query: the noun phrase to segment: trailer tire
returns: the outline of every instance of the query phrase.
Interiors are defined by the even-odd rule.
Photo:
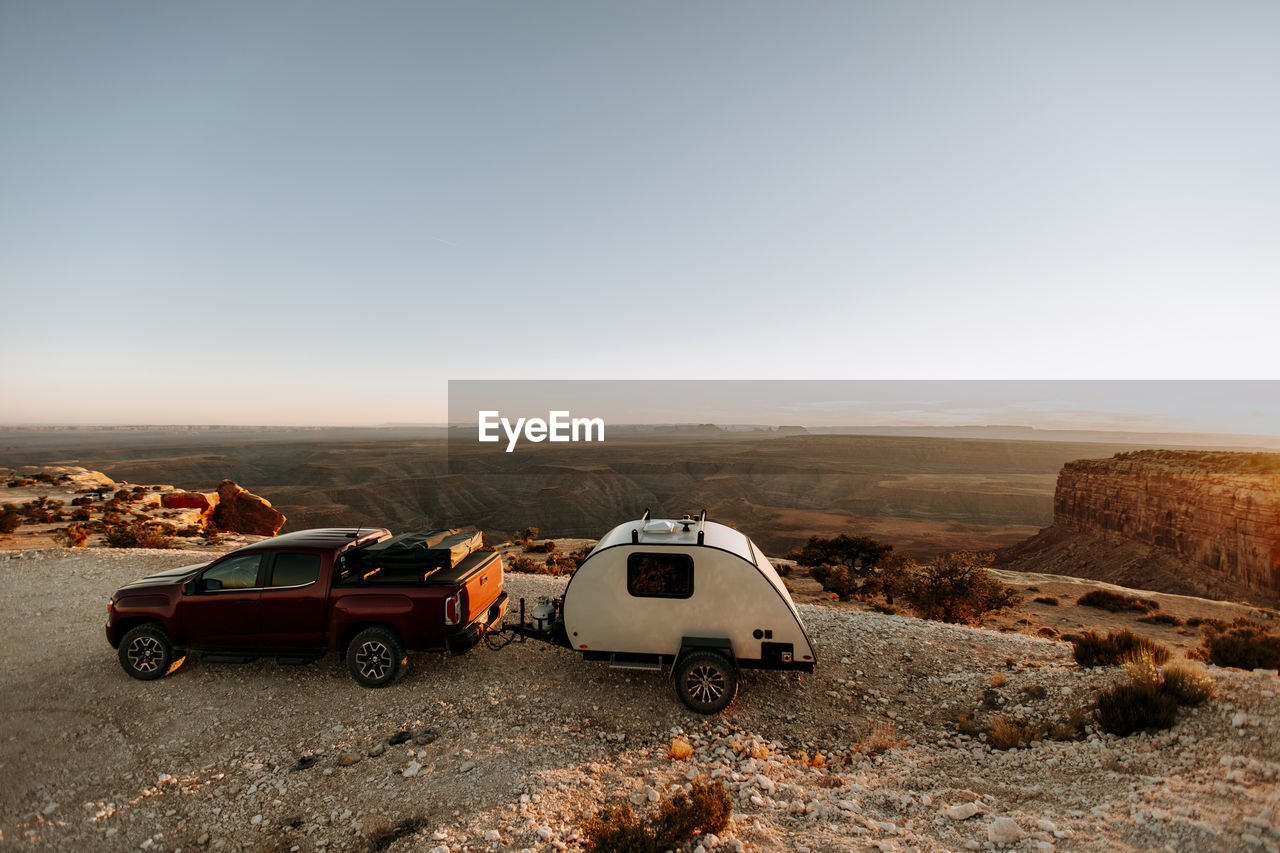
[[[739,680],[737,667],[724,655],[718,651],[704,650],[691,652],[680,659],[675,670],[675,686],[677,694],[684,705],[694,712],[707,715],[716,714],[728,706],[736,696]]]
[[[370,627],[357,634],[348,645],[346,658],[349,671],[356,683],[368,688],[381,688],[389,685],[399,676],[405,655],[402,645],[393,631],[382,627]]]

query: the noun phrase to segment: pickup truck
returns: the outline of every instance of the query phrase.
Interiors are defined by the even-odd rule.
[[[225,554],[214,561],[171,570],[120,587],[109,601],[106,635],[126,673],[139,680],[158,679],[178,668],[190,652],[207,661],[246,662],[268,655],[283,664],[309,663],[334,650],[345,659],[352,677],[363,686],[377,688],[393,683],[407,663],[407,651],[468,652],[492,628],[500,627],[506,608],[501,557],[495,553],[448,545],[477,535],[431,530],[417,535],[419,552],[435,555],[435,562],[414,559],[395,567],[393,555],[384,559],[394,567],[384,572],[380,566],[387,543],[396,544],[388,530],[334,528],[299,531],[260,541]]]

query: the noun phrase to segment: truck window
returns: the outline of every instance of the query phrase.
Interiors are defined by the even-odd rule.
[[[223,589],[246,589],[256,587],[258,574],[261,561],[261,554],[255,553],[231,557],[217,564],[202,575],[203,582],[212,579],[221,581]]]
[[[631,553],[627,561],[627,588],[630,595],[635,597],[690,598],[693,591],[693,558],[685,554],[659,553]]]
[[[322,560],[320,555],[307,553],[277,553],[274,558],[270,587],[286,587],[306,585],[317,581]]]

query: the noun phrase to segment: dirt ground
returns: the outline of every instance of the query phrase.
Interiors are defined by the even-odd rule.
[[[193,561],[183,552],[52,549],[0,554],[0,605],[9,616],[0,628],[4,678],[0,706],[0,847],[17,850],[578,850],[581,819],[606,803],[623,799],[641,809],[701,774],[724,781],[735,800],[734,818],[721,837],[699,839],[704,849],[828,851],[847,850],[1276,850],[1280,842],[1280,680],[1275,673],[1210,669],[1218,694],[1203,707],[1183,710],[1173,730],[1121,738],[1093,733],[1079,741],[1038,741],[1029,748],[1001,751],[956,729],[955,715],[1058,721],[1120,675],[1117,669],[1080,670],[1065,643],[1025,634],[951,626],[843,607],[802,602],[801,614],[818,648],[819,668],[812,676],[747,673],[737,700],[723,715],[705,718],[683,709],[664,674],[616,671],[538,642],[475,650],[466,656],[413,655],[407,676],[385,690],[360,689],[333,656],[308,666],[186,664],[169,678],[143,684],[124,675],[102,633],[107,596],[128,580]],[[1030,584],[1062,601],[1034,615],[1061,630],[1105,613],[1068,605],[1070,583],[1048,577]],[[515,598],[557,594],[565,580],[508,573],[507,589]],[[667,756],[675,735],[688,737],[694,754],[684,761]],[[1203,606],[1169,599],[1161,608],[1177,615]],[[876,728],[888,735],[885,752],[868,751]]]

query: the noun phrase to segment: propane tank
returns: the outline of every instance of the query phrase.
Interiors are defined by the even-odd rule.
[[[550,598],[545,596],[539,598],[537,605],[532,609],[532,617],[535,627],[540,631],[544,631],[548,629],[556,614],[556,602]]]

